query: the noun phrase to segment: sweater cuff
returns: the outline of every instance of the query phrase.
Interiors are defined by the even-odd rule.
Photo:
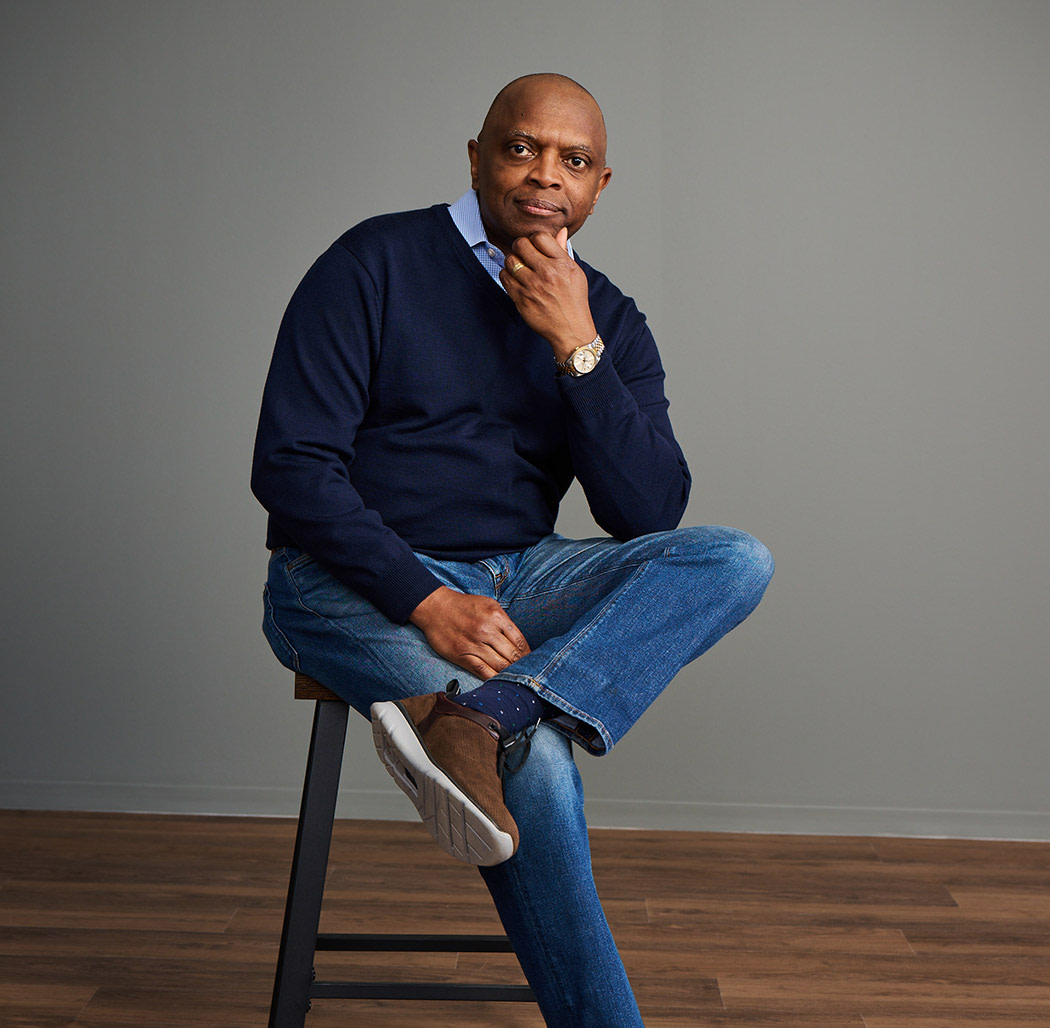
[[[630,395],[619,378],[611,359],[602,359],[590,373],[580,377],[562,376],[556,381],[563,400],[579,419],[586,420],[599,416],[607,410],[623,405]]]
[[[380,582],[376,583],[371,600],[394,623],[404,625],[420,602],[440,587],[441,583],[419,560],[412,552],[408,552],[387,566]]]

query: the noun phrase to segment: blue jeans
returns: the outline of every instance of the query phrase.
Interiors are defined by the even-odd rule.
[[[593,884],[581,785],[569,740],[598,755],[607,751],[633,724],[679,670],[743,620],[759,602],[773,572],[772,559],[763,544],[743,533],[720,526],[655,533],[624,543],[605,538],[577,541],[551,536],[525,551],[464,563],[420,557],[441,582],[454,590],[497,598],[527,639],[533,650],[496,677],[527,684],[562,713],[537,729],[525,764],[505,778],[505,801],[517,824],[521,841],[514,857],[498,866],[480,869],[549,1028],[637,1028],[643,1023]],[[431,651],[418,628],[392,624],[373,605],[334,579],[301,550],[283,549],[272,554],[264,600],[264,632],[281,663],[319,679],[367,717],[373,702],[436,691],[456,677],[465,691],[481,682]]]

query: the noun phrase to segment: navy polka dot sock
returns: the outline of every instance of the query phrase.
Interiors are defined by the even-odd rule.
[[[517,683],[493,679],[469,692],[450,697],[455,702],[494,718],[510,734],[515,734],[550,714],[554,709],[529,688]]]

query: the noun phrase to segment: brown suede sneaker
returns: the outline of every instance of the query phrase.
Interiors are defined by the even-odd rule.
[[[491,866],[511,858],[518,846],[518,829],[503,801],[500,754],[502,727],[493,718],[450,701],[443,691],[402,700],[378,702],[371,706],[373,737],[379,756],[398,786],[410,798],[434,839],[450,855],[469,864]]]

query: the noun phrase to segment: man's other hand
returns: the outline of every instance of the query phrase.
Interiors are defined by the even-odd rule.
[[[522,317],[529,326],[550,343],[556,360],[565,361],[575,349],[591,342],[597,334],[589,306],[588,285],[585,273],[567,252],[567,230],[563,227],[556,236],[546,232],[538,232],[528,238],[522,237],[515,241],[499,277]]]
[[[442,586],[421,602],[409,618],[410,622],[422,630],[430,647],[439,655],[481,679],[487,680],[530,652],[530,647],[522,634],[498,602],[488,597],[460,593]]]

